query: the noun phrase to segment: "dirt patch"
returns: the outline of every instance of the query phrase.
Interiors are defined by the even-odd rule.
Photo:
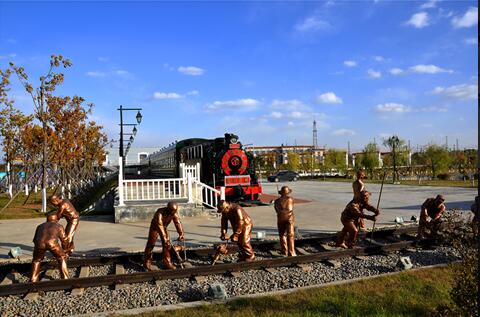
[[[260,197],[260,201],[264,203],[270,203],[270,201],[277,199],[279,196],[280,195],[262,194]],[[301,199],[299,199],[294,197],[294,203],[307,203],[312,201]]]

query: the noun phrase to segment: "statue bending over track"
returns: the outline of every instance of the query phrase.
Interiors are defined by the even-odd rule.
[[[344,226],[342,230],[339,235],[336,246],[344,248],[353,248],[356,242],[358,233],[357,225],[359,218],[364,218],[375,222],[380,212],[380,210],[376,208],[369,204],[370,191],[363,190],[360,194],[360,201],[353,200],[348,203],[341,215],[341,221]],[[365,215],[363,212],[364,209],[374,212],[374,215]]]
[[[441,218],[445,211],[444,198],[442,195],[438,195],[434,198],[427,198],[423,204],[422,203],[419,223],[418,234],[418,239],[424,239],[425,229],[429,229],[432,235],[436,235],[440,229],[440,225],[442,221]]]
[[[61,219],[63,216],[67,221],[67,225],[65,231],[68,240],[69,246],[69,250],[67,255],[70,255],[74,250],[74,244],[73,240],[79,221],[79,215],[76,210],[72,203],[67,199],[62,199],[54,194],[50,199],[51,204],[58,208],[56,214],[58,219]]]
[[[230,221],[233,232],[229,239],[233,242],[237,242],[239,249],[239,261],[253,261],[255,258],[254,252],[250,242],[253,223],[251,219],[242,207],[237,204],[224,201],[225,200],[220,200],[218,204],[218,212],[222,214],[221,221],[221,240],[227,240],[228,221]]]
[[[163,257],[162,264],[168,269],[175,269],[171,259],[170,250],[172,247],[170,239],[167,228],[169,224],[173,221],[179,236],[178,238],[179,242],[184,240],[184,233],[178,212],[178,204],[175,202],[169,202],[166,207],[160,208],[157,210],[151,222],[148,239],[145,250],[144,268],[149,271],[151,270],[152,256],[152,252],[159,235],[162,241]]]
[[[68,279],[69,275],[66,262],[67,257],[68,257],[66,253],[72,252],[68,249],[69,245],[68,238],[65,233],[64,229],[58,222],[58,218],[56,213],[51,213],[47,215],[47,221],[37,227],[33,241],[34,243],[34,248],[31,272],[31,282],[38,282],[39,278],[41,262],[43,259],[47,250],[51,252],[55,257],[59,264],[59,270],[62,279]],[[59,245],[58,240],[60,240],[62,246]]]

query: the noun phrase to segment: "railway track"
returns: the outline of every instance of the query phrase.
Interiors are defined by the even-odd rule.
[[[413,235],[417,230],[417,226],[407,226],[394,229],[385,229],[374,232],[375,240],[369,243],[368,239],[372,233],[361,233],[359,247],[345,250],[332,249],[328,244],[335,240],[337,234],[331,234],[320,236],[313,236],[295,241],[299,255],[295,257],[277,257],[273,255],[278,247],[278,241],[258,241],[253,243],[255,251],[260,255],[258,260],[251,262],[244,262],[220,263],[214,266],[209,265],[211,256],[215,253],[213,248],[187,250],[187,257],[195,266],[170,270],[157,270],[149,272],[143,272],[141,266],[143,253],[122,254],[111,256],[103,256],[83,258],[73,258],[68,261],[69,268],[80,268],[80,276],[85,276],[61,280],[44,280],[37,283],[14,283],[7,285],[0,285],[0,296],[19,295],[32,293],[81,289],[100,286],[110,286],[117,287],[129,284],[212,275],[243,271],[293,266],[353,256],[369,255],[399,250],[411,247],[416,244]],[[16,272],[26,274],[30,268],[30,263],[11,263],[0,266],[0,277]],[[99,276],[86,276],[81,271],[88,271],[84,268],[103,265],[115,265],[115,274]],[[131,264],[138,268],[138,272],[125,273],[124,265]],[[43,270],[56,268],[56,262],[43,262]],[[229,253],[237,252],[237,246],[229,244]],[[154,253],[154,260],[159,260],[162,253]]]

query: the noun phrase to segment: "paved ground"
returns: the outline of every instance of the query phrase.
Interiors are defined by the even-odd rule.
[[[295,208],[296,219],[300,232],[333,232],[341,229],[339,218],[344,207],[353,196],[350,183],[307,181],[301,181],[287,184],[293,189],[294,197],[312,201],[307,203],[298,203]],[[140,251],[144,248],[149,226],[149,222],[144,222],[125,224],[113,224],[113,217],[104,216],[82,218],[75,238],[76,250],[80,253],[90,251]],[[469,210],[476,194],[476,189],[419,186],[385,185],[383,191],[380,207],[382,213],[377,225],[392,224],[395,216],[403,216],[406,221],[413,215],[418,215],[420,206],[426,198],[435,196],[438,192],[445,195],[448,210],[454,208],[464,210]],[[21,247],[27,257],[31,256],[33,249],[32,239],[36,226],[41,223],[42,218],[22,220],[0,220],[0,261],[6,259],[9,249],[16,246]],[[220,219],[214,214],[191,218],[183,218],[183,224],[186,232],[187,244],[197,246],[219,241],[220,229]],[[247,211],[254,221],[254,231],[266,231],[267,235],[272,238],[276,236],[276,216],[272,206],[247,207]],[[367,189],[373,193],[371,203],[376,205],[380,188],[380,184],[367,184]],[[277,184],[267,183],[263,185],[265,194],[275,194],[277,190]],[[176,233],[171,232],[172,238],[177,238]],[[367,220],[367,227],[372,225]],[[278,183],[279,188],[284,184]]]

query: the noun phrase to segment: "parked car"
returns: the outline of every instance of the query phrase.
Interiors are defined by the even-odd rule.
[[[297,172],[291,171],[280,171],[276,173],[267,177],[267,180],[270,182],[289,181],[296,181],[299,179],[299,175]]]

